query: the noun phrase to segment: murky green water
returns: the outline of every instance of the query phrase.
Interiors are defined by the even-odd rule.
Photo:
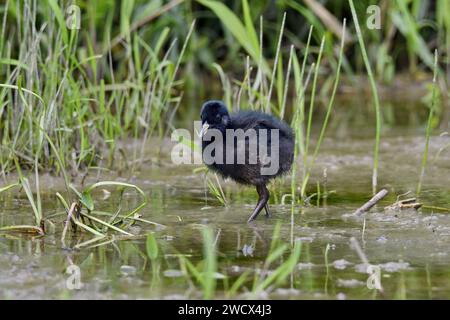
[[[423,129],[420,125],[426,116],[426,112],[392,108],[384,109],[386,123],[382,141],[379,184],[389,190],[389,195],[363,219],[349,215],[370,198],[373,131],[367,124],[371,117],[370,112],[352,112],[344,110],[335,114],[312,177],[310,193],[315,192],[315,182],[324,183],[323,172],[326,168],[326,189],[334,192],[318,206],[313,198],[309,207],[282,205],[279,200],[289,189],[289,178],[272,186],[271,206],[274,217],[266,219],[261,215],[253,226],[245,223],[256,201],[256,192],[228,181],[223,184],[229,207],[223,207],[207,193],[202,174],[193,173],[194,166],[174,166],[166,155],[170,144],[165,144],[162,161],[145,164],[143,170],[130,177],[119,177],[114,173],[101,173],[101,179],[121,179],[136,184],[149,194],[150,203],[142,212],[143,218],[165,225],[161,228],[138,223],[130,229],[134,234],[145,235],[153,231],[158,241],[161,258],[152,262],[146,256],[145,237],[119,241],[96,247],[84,247],[78,250],[63,249],[61,241],[62,218],[55,219],[56,232],[42,238],[14,234],[0,235],[0,299],[58,298],[104,299],[109,298],[201,298],[200,290],[184,276],[180,266],[180,254],[195,262],[201,261],[203,255],[201,225],[209,225],[215,232],[218,260],[218,272],[228,275],[229,284],[245,271],[260,273],[270,247],[276,222],[281,224],[281,241],[289,243],[300,240],[302,244],[300,261],[287,281],[262,292],[258,298],[320,299],[387,298],[450,298],[450,213],[422,209],[418,212],[412,210],[393,213],[384,212],[383,206],[394,203],[398,195],[415,190],[420,172],[420,161],[424,146]],[[450,207],[450,149],[446,149],[436,157],[438,151],[450,143],[449,136],[433,136],[430,148],[430,160],[424,181],[421,203],[432,206]],[[33,223],[32,211],[23,192],[0,195],[0,225]],[[356,238],[370,263],[381,267],[381,283],[385,291],[384,296],[366,286],[368,275],[359,256],[350,245],[350,237]],[[54,194],[62,188],[62,180],[43,175],[41,183],[46,189],[43,201],[45,216],[61,211]],[[66,268],[73,264],[80,266],[82,286],[81,290],[68,290]],[[109,198],[97,201],[99,207],[113,211],[118,201],[114,192]],[[91,237],[71,234],[65,245],[72,248]],[[125,195],[125,206],[134,206],[140,200],[131,192]],[[225,297],[226,281],[218,280],[217,297]],[[88,182],[95,182],[98,174],[94,171],[88,176]],[[249,297],[243,288],[238,298]],[[252,276],[244,287],[252,289]],[[97,199],[104,198],[100,191]]]

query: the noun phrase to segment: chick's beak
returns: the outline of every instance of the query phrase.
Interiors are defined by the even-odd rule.
[[[209,126],[209,125],[206,121],[203,125],[199,134],[200,139],[201,138],[207,133]]]

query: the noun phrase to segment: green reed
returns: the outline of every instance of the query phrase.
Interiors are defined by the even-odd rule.
[[[357,15],[353,2],[353,0],[349,0],[349,2],[355,27],[360,48],[371,87],[376,116],[376,129],[374,151],[373,169],[372,180],[372,190],[375,195],[378,183],[379,152],[381,133],[381,120],[382,122],[381,113],[378,92],[377,86],[373,75],[369,59],[367,53]]]
[[[438,53],[436,49],[434,59],[434,68],[432,88],[432,95],[430,108],[427,123],[426,129],[425,144],[421,165],[421,170],[418,183],[416,190],[416,195],[419,196],[421,192],[422,186],[423,181],[428,160],[429,148],[430,139],[432,128],[432,122],[436,106],[437,94],[436,84],[437,80],[438,70]]]

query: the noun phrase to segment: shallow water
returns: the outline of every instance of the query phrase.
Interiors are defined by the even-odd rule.
[[[416,189],[420,170],[420,163],[424,145],[423,129],[417,129],[416,122],[423,123],[424,115],[420,112],[410,116],[413,120],[385,126],[382,139],[379,175],[379,185],[388,189],[389,195],[363,217],[355,217],[350,214],[371,197],[373,129],[365,127],[364,115],[353,114],[349,120],[344,112],[336,115],[318,158],[311,180],[309,194],[314,193],[316,182],[324,183],[323,172],[326,168],[326,189],[334,192],[317,206],[314,197],[308,207],[284,205],[280,203],[281,196],[289,191],[289,179],[275,182],[272,188],[271,206],[273,217],[267,220],[262,214],[252,226],[245,223],[256,201],[256,191],[226,181],[222,184],[229,204],[226,208],[207,193],[202,173],[193,173],[194,166],[174,166],[168,160],[169,145],[165,144],[162,160],[145,164],[142,170],[129,177],[118,177],[113,173],[101,173],[101,180],[118,179],[136,184],[149,194],[150,203],[141,211],[143,218],[162,224],[164,228],[137,223],[130,231],[141,236],[153,231],[158,241],[160,258],[152,263],[146,256],[145,236],[94,247],[71,250],[75,245],[90,239],[89,235],[69,235],[64,249],[61,241],[62,219],[54,219],[57,232],[41,237],[7,234],[0,235],[0,299],[62,298],[96,299],[119,298],[201,298],[200,289],[184,277],[180,265],[180,254],[195,262],[201,261],[203,253],[201,226],[206,225],[213,229],[216,241],[219,273],[227,275],[230,283],[246,270],[259,274],[270,248],[275,226],[280,223],[280,240],[289,244],[300,240],[302,244],[300,261],[287,281],[261,292],[257,298],[321,299],[381,299],[450,298],[450,213],[426,209],[397,212],[384,212],[383,207],[396,201],[397,196]],[[446,149],[436,158],[437,151],[450,143],[448,135],[431,139],[429,164],[426,171],[420,202],[428,206],[450,207],[450,149]],[[33,224],[33,215],[24,194],[12,192],[0,196],[0,225]],[[366,285],[368,277],[365,265],[350,244],[350,237],[356,238],[370,263],[381,267],[381,283],[384,289],[384,295]],[[43,175],[40,182],[44,187],[43,206],[46,216],[61,211],[54,194],[62,188],[62,180]],[[79,266],[83,285],[80,290],[69,290],[66,285],[70,276],[65,270],[72,264]],[[116,192],[102,202],[103,195],[100,191],[97,204],[100,209],[114,211],[118,201]],[[135,206],[140,201],[133,192],[126,192],[124,206]],[[223,280],[218,280],[216,297],[226,297]],[[238,298],[250,297],[244,289],[239,291]],[[86,181],[96,182],[96,173],[92,172]],[[251,290],[253,277],[243,286]],[[400,109],[400,120],[405,117]]]

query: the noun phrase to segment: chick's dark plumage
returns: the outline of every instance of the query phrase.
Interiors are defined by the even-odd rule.
[[[267,203],[269,199],[269,193],[266,186],[270,180],[289,171],[293,162],[294,152],[294,134],[292,130],[287,124],[271,115],[254,111],[248,111],[238,112],[230,115],[224,103],[220,101],[213,100],[205,103],[201,110],[202,130],[203,140],[202,138],[203,159],[209,168],[219,173],[224,177],[233,179],[238,183],[255,186],[259,195],[259,201],[249,221],[254,220],[261,210],[265,207],[266,215],[270,215]],[[205,160],[205,154],[209,147],[215,140],[214,135],[207,137],[204,133],[215,128],[221,135],[222,143],[216,143],[212,156],[222,154],[223,158],[217,156],[213,162]],[[263,172],[262,169],[270,167],[275,156],[278,160],[278,167],[270,172]],[[243,135],[228,136],[227,128],[236,133],[240,131]],[[278,143],[272,140],[272,136],[275,140],[278,136]],[[237,160],[241,156],[241,163]],[[265,147],[265,153],[261,148]],[[242,156],[245,160],[242,164]],[[257,160],[252,162],[252,158]]]

